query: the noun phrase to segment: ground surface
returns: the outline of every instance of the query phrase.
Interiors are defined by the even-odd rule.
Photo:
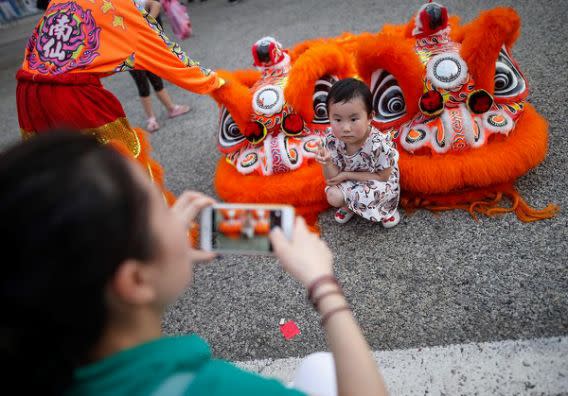
[[[518,181],[517,187],[528,201],[539,208],[553,201],[563,209],[554,220],[523,224],[513,215],[474,221],[464,212],[451,212],[438,215],[422,211],[405,218],[398,227],[388,231],[363,221],[355,220],[342,227],[333,222],[331,211],[320,217],[324,238],[336,254],[336,270],[372,348],[386,350],[568,335],[568,272],[566,262],[568,243],[567,211],[568,203],[567,127],[566,57],[568,53],[568,34],[565,24],[567,13],[564,1],[484,1],[449,0],[444,3],[465,21],[498,4],[513,5],[523,19],[522,33],[513,52],[531,86],[531,102],[550,121],[550,152],[544,163]],[[218,356],[235,360],[295,357],[326,348],[315,314],[306,303],[303,290],[270,259],[227,257],[196,270],[195,283],[166,314],[163,327],[167,333],[197,332],[209,340]],[[251,65],[250,45],[263,35],[274,35],[286,46],[315,36],[333,36],[345,31],[359,32],[377,30],[385,23],[406,22],[420,2],[411,0],[311,1],[247,0],[236,6],[220,0],[189,5],[195,36],[183,43],[193,57],[210,68],[245,68]],[[165,167],[168,185],[176,194],[187,188],[213,193],[212,182],[218,154],[214,145],[217,117],[216,107],[210,98],[193,95],[171,86],[170,90],[176,101],[190,104],[194,110],[186,117],[169,122],[161,115],[162,129],[151,137],[155,155]],[[21,24],[0,31],[0,90],[1,148],[18,139],[14,76],[25,42]],[[132,79],[126,74],[106,79],[105,85],[119,97],[133,123],[144,122]],[[284,341],[277,328],[281,317],[296,321],[303,333],[291,342]]]

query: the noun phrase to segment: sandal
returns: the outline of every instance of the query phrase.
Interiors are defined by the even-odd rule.
[[[186,105],[174,105],[173,109],[169,112],[168,117],[170,118],[174,118],[182,115],[185,114],[190,111],[190,107]]]
[[[150,117],[147,121],[147,129],[149,132],[153,132],[157,131],[160,127],[155,117]]]
[[[391,217],[381,220],[381,222],[384,228],[390,228],[394,227],[400,222],[400,218],[401,218],[398,210],[395,210],[395,211]]]
[[[337,223],[343,224],[347,223],[354,215],[354,212],[350,210],[346,207],[342,207],[337,210],[335,214],[335,219]]]

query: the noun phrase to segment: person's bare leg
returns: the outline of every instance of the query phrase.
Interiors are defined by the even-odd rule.
[[[343,194],[339,187],[336,186],[332,186],[326,189],[326,195],[328,203],[332,206],[338,209],[335,214],[334,218],[338,223],[343,224],[349,221],[353,217],[354,213],[348,208]]]
[[[146,97],[140,97],[142,105],[147,117],[147,123],[146,127],[149,132],[153,132],[157,131],[160,127],[158,123],[153,109],[152,100],[150,96]]]
[[[175,106],[171,99],[170,95],[169,94],[165,88],[159,91],[156,91],[156,95],[160,101],[164,106],[167,109],[168,113],[172,112]]]
[[[140,97],[141,102],[144,110],[148,119],[151,118],[155,118],[154,110],[153,109],[152,100],[150,96],[146,97]]]
[[[345,203],[343,195],[339,188],[332,186],[326,190],[326,194],[328,203],[332,206],[338,208],[345,206]]]
[[[159,91],[155,91],[158,98],[166,108],[168,112],[169,117],[172,118],[179,116],[186,113],[190,110],[189,106],[185,105],[178,105],[173,103],[169,94],[165,88]]]

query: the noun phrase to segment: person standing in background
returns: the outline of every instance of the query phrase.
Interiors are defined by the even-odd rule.
[[[157,97],[167,110],[169,119],[185,114],[190,110],[189,106],[174,104],[167,90],[165,89],[163,81],[160,77],[148,71],[142,70],[131,70],[129,71],[136,84],[142,105],[147,118],[146,129],[150,132],[156,132],[160,127],[155,115],[150,94],[150,86],[151,84]],[[160,2],[153,0],[136,0],[137,4],[145,9],[151,16],[155,18],[158,24],[163,25],[160,16],[161,6]]]

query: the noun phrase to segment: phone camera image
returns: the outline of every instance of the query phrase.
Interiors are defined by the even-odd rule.
[[[219,251],[250,252],[254,252],[267,253],[272,251],[272,247],[269,239],[271,229],[282,224],[282,211],[257,208],[215,208],[212,214],[212,222],[211,245],[214,250]]]

